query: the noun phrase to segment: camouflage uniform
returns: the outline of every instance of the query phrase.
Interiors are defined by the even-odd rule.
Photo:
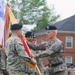
[[[70,68],[68,72],[68,75],[75,75],[75,68]]]
[[[39,50],[37,49],[42,50],[46,49],[46,50],[40,53],[36,54],[36,58],[41,57],[39,58],[43,57],[47,57],[48,59],[48,60],[50,67],[48,70],[48,74],[45,75],[67,75],[66,66],[63,62],[63,58],[64,60],[63,55],[64,49],[63,48],[63,44],[60,40],[56,38],[56,39],[50,41],[45,44],[47,45],[39,45],[35,44],[37,45],[29,43],[28,42],[29,47],[33,49],[35,49]]]
[[[38,67],[42,74],[43,75],[44,71],[43,70],[43,57],[42,59],[40,58],[36,58],[37,64]],[[36,54],[41,52],[42,51],[38,50],[31,49],[31,53]],[[29,42],[29,41],[28,40],[28,42]],[[34,44],[35,44],[35,43],[34,42]],[[36,70],[36,72],[37,72],[37,71]]]
[[[28,41],[26,42],[28,43],[30,48],[31,48],[31,52],[34,54],[40,53],[41,51],[40,52],[41,49],[45,50],[46,49],[45,45],[47,44],[45,43],[39,45],[37,44],[33,45],[35,43],[32,43]],[[43,57],[42,60],[39,56],[39,58],[36,58],[37,64],[38,67],[42,74],[43,75],[44,74],[43,65]],[[36,49],[38,48],[38,46],[40,50]],[[39,47],[39,46],[40,46],[41,47]],[[31,44],[32,44],[32,45],[31,45]]]
[[[6,62],[5,59],[6,61],[6,56],[2,48],[0,46],[0,75],[3,75],[3,70],[6,70]]]
[[[43,75],[43,60],[44,62],[43,58],[36,58],[37,64],[38,67],[42,74]],[[36,54],[42,52],[40,51],[36,51]]]
[[[7,40],[6,45],[6,47],[7,51],[6,49],[7,61],[7,68],[9,72],[9,75],[29,75],[26,73],[26,69],[25,66],[26,66],[25,62],[27,61],[33,63],[33,61],[24,50],[24,47],[19,37],[14,35],[13,35]]]
[[[38,67],[42,74],[43,74],[43,69],[42,71],[43,67],[42,64],[43,66],[43,57],[42,59],[40,58],[36,58],[37,64]],[[36,51],[31,49],[31,53],[36,54],[42,51]],[[33,71],[37,73],[37,71],[35,70]]]

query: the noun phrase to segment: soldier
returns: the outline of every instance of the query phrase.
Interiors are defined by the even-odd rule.
[[[33,41],[33,37],[34,33],[30,31],[29,31],[25,33],[26,40],[30,41],[31,43]],[[28,66],[26,66],[27,68],[27,73],[30,75],[35,75],[35,70]],[[31,52],[32,53],[34,53],[32,49]]]
[[[29,31],[27,32],[26,32],[25,36],[27,40],[27,41],[32,42],[33,42],[34,33],[30,31]],[[31,49],[31,53],[35,54],[36,52]]]
[[[4,51],[4,49],[0,44],[0,75],[8,75],[8,73],[6,69],[6,55]]]
[[[25,64],[26,66],[25,62],[27,61],[33,63],[31,64],[36,64],[36,61],[34,61],[29,57],[27,53],[24,49],[25,49],[21,40],[19,37],[22,35],[22,30],[21,32],[22,25],[18,24],[13,24],[11,27],[12,34],[10,38],[6,41],[6,48],[7,62],[7,70],[9,71],[9,75],[29,75],[24,71],[26,71],[25,68]]]
[[[25,34],[26,39],[31,42],[33,41],[34,33],[30,31],[27,31]]]
[[[33,32],[30,31],[26,32],[25,36],[27,40],[28,41],[36,44],[37,42],[36,35],[35,37],[34,32]],[[43,75],[44,74],[43,67],[43,57],[42,59],[40,58],[36,58],[37,63],[38,67],[42,74]],[[34,54],[36,54],[42,51],[38,50],[35,50],[31,49],[31,52]],[[37,73],[37,72],[36,71],[36,73]]]
[[[30,48],[39,50],[43,50],[45,51],[41,51],[43,52],[36,54],[37,55],[31,57],[39,58],[38,57],[42,58],[43,57],[47,57],[48,59],[49,64],[47,65],[51,65],[50,66],[48,70],[49,73],[44,75],[67,75],[66,66],[64,63],[64,56],[63,58],[64,51],[64,47],[62,42],[56,37],[57,35],[57,28],[54,26],[47,26],[45,27],[46,31],[46,34],[49,41],[45,44],[47,45],[37,45],[36,43],[36,45],[29,42],[27,42]],[[46,50],[44,50],[45,48]]]
[[[28,41],[34,43],[35,42],[34,37],[35,39],[34,33],[30,31],[27,31],[25,34],[25,36],[27,40]],[[35,54],[36,52],[36,51],[31,49],[31,53]],[[35,73],[37,73],[35,69],[32,75]],[[38,61],[37,62],[38,64]]]
[[[38,67],[40,70],[42,74],[43,75],[44,75],[44,69],[43,71],[44,65],[44,58],[36,58],[37,63]],[[33,43],[37,44],[37,40],[35,34],[33,37]],[[42,52],[40,51],[42,50],[37,50],[35,54]],[[33,51],[35,51],[34,49]]]

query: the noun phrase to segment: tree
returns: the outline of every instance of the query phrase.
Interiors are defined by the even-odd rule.
[[[56,15],[54,9],[52,5],[51,9],[48,8],[46,4],[46,0],[10,0],[11,6],[12,9],[19,22],[23,24],[31,24],[36,23],[37,26],[34,28],[34,31],[37,31],[43,28],[47,25],[54,22],[58,19],[59,15]]]
[[[56,17],[54,9],[54,7],[50,8],[52,9],[48,9],[48,7],[46,7],[42,10],[47,11],[43,13],[41,18],[39,19],[37,23],[37,27],[35,27],[33,31],[37,31],[40,30],[46,26],[53,23],[57,21],[60,16],[58,14]]]

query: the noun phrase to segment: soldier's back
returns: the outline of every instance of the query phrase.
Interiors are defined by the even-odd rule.
[[[6,47],[7,51],[6,49],[7,61],[7,68],[9,72],[9,74],[14,75],[18,74],[19,75],[19,74],[22,75],[20,73],[22,73],[22,74],[23,75],[24,72],[25,75],[25,67],[24,69],[25,65],[25,61],[20,61],[23,60],[23,59],[19,57],[17,50],[18,48],[19,50],[18,51],[22,49],[20,48],[24,49],[22,45],[21,47],[22,43],[21,45],[21,40],[16,36],[12,36],[7,40],[6,45]],[[15,73],[15,71],[16,71],[16,72]]]

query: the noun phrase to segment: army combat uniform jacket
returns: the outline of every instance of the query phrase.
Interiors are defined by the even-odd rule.
[[[7,40],[6,44],[6,48],[7,62],[7,67],[9,74],[10,75],[27,75],[25,71],[26,71],[25,68],[25,64],[26,66],[25,62],[27,61],[33,63],[33,62],[26,52],[24,51],[24,47],[19,37],[13,35]]]
[[[60,40],[56,38],[56,39],[52,40],[46,43],[46,45],[44,44],[43,45],[32,44],[29,41],[28,44],[30,48],[38,50],[39,49],[39,50],[44,50],[43,52],[36,54],[36,58],[40,57],[41,58],[41,57],[47,57],[48,58],[48,61],[50,66],[50,73],[49,73],[50,75],[65,75],[66,74],[67,75],[67,73],[64,72],[66,71],[66,65],[63,63],[63,59],[64,59],[63,54],[64,53],[64,47],[63,47],[63,43]],[[58,73],[61,73],[61,74],[58,74]],[[44,49],[46,49],[45,51]],[[57,73],[57,74],[56,73]]]
[[[6,70],[6,55],[1,47],[0,48],[0,75],[3,75],[3,70]]]

